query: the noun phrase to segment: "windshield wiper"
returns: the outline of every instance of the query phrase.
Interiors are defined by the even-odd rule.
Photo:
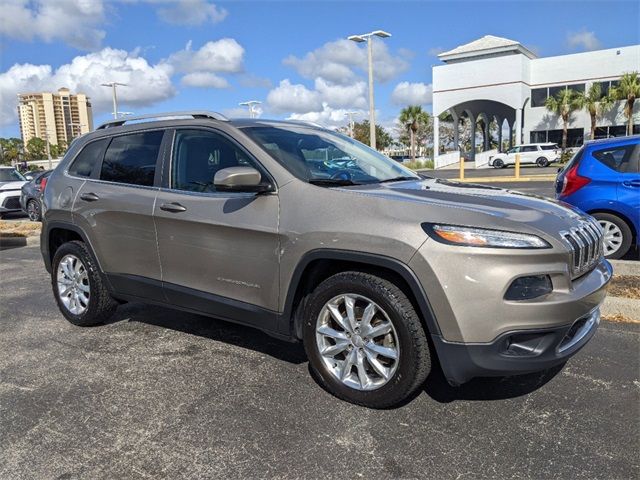
[[[385,183],[401,181],[410,180],[419,180],[419,178],[418,177],[408,176],[397,176],[399,177],[395,177],[388,179],[382,180],[377,183]]]
[[[311,179],[307,182],[314,185],[325,186],[344,186],[359,185],[359,183],[356,183],[351,180],[345,179],[332,179],[329,178],[325,179]]]

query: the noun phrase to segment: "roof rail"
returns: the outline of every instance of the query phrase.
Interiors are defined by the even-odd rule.
[[[176,112],[171,112],[122,117],[106,122],[99,126],[96,130],[121,126],[129,122],[134,122],[143,120],[160,119],[171,119],[177,117],[191,117],[195,119],[207,118],[222,121],[228,121],[228,118],[220,113],[208,111],[178,111]]]

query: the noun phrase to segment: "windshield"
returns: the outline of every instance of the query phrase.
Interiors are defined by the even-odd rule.
[[[257,127],[248,127],[243,130],[269,154],[295,176],[305,181],[322,185],[350,185],[408,179],[419,179],[420,177],[407,168],[361,143],[341,134],[328,131],[287,125],[286,127],[263,126]]]
[[[24,181],[26,181],[25,177],[16,170],[7,168],[0,168],[0,182]]]

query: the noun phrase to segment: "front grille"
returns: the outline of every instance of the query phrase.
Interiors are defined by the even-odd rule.
[[[562,238],[569,248],[572,256],[571,270],[572,278],[576,278],[591,270],[600,260],[603,254],[603,232],[598,223],[594,220],[583,220],[579,226],[566,231],[561,232]]]
[[[19,197],[8,197],[5,201],[3,206],[8,210],[21,209],[20,200],[19,202]]]

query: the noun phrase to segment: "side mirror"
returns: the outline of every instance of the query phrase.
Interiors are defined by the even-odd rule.
[[[241,192],[255,192],[257,193],[271,191],[271,185],[261,183],[262,177],[259,171],[251,167],[239,166],[237,167],[230,167],[219,170],[214,177],[214,185],[218,191]]]

